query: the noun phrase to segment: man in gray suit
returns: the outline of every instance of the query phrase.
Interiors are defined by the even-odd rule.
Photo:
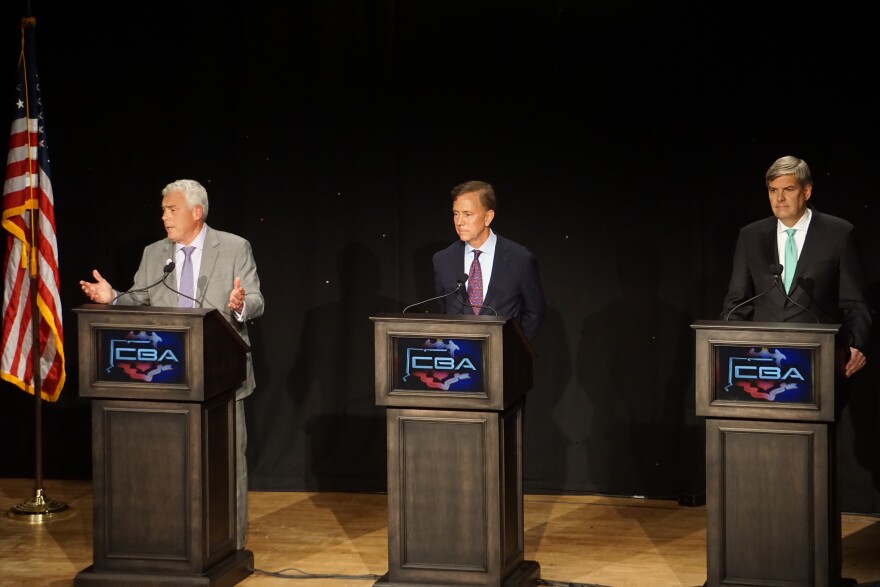
[[[168,184],[162,191],[162,219],[168,237],[146,246],[131,289],[119,295],[97,270],[93,270],[94,282],[79,281],[82,289],[94,303],[175,307],[200,307],[217,309],[249,345],[247,321],[260,317],[264,310],[264,300],[260,290],[260,283],[250,243],[237,235],[212,229],[205,223],[209,208],[207,191],[195,180],[183,179]],[[238,549],[243,548],[247,531],[247,467],[245,456],[247,437],[245,426],[243,399],[253,392],[255,385],[251,354],[247,355],[247,378],[235,394],[236,453]],[[175,268],[176,287],[171,288],[168,283],[171,260]],[[194,288],[188,293],[182,291],[187,289],[187,280]],[[181,276],[189,272],[189,279]]]

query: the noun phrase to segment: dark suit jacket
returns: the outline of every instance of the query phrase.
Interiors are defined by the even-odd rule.
[[[530,340],[534,339],[545,314],[545,301],[536,259],[528,249],[495,233],[497,237],[496,249],[489,284],[480,314],[494,315],[493,309],[500,315],[511,317],[518,321],[526,337]],[[459,240],[433,255],[433,262],[436,292],[439,297],[454,290],[464,267],[465,243]],[[439,300],[442,314],[473,314],[472,308],[464,304],[468,297],[463,287],[456,295],[444,297]]]
[[[779,263],[777,241],[777,219],[772,216],[743,227],[738,237],[729,287],[721,316],[723,321],[732,309],[749,298],[770,289],[767,293],[735,310],[729,319],[775,322],[790,322],[842,324],[838,339],[843,346],[854,347],[864,352],[869,341],[873,310],[867,302],[865,280],[859,251],[852,224],[842,219],[818,212],[813,208],[811,220],[797,265],[789,297],[808,310],[802,308],[786,299],[781,278],[774,288],[770,265]]]
[[[246,343],[250,344],[246,321],[260,317],[264,311],[264,300],[260,288],[260,282],[250,243],[242,237],[207,227],[199,275],[196,284],[196,297],[202,307],[217,309],[239,334]],[[167,280],[168,287],[160,283],[167,258],[174,259],[174,242],[167,238],[148,245],[145,249],[131,289],[132,293],[121,294],[115,303],[127,305],[146,305],[170,307],[176,306],[175,275],[168,275]],[[241,277],[241,285],[245,290],[246,322],[239,322],[227,305],[235,277]],[[251,354],[247,354],[247,379],[236,392],[236,400],[251,395],[255,386]],[[147,287],[159,283],[153,287]]]

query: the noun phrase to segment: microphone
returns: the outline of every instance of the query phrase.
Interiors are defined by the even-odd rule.
[[[117,293],[111,301],[110,304],[114,304],[118,298],[124,295],[133,293],[144,292],[161,283],[165,284],[165,281],[170,273],[175,269],[175,262],[170,258],[168,258],[163,268],[163,277],[147,287],[129,290]]]
[[[181,292],[175,289],[163,281],[164,286],[178,295],[193,301],[199,308],[203,308],[203,301],[199,300]]]
[[[468,279],[468,274],[463,272],[458,275],[456,280],[457,284],[456,288],[445,294],[427,299],[410,305],[403,309],[402,313],[406,313],[409,309],[428,302],[444,298],[454,294],[461,290],[462,287]]]
[[[737,305],[728,312],[725,321],[729,321],[731,314],[740,307],[764,295],[774,288],[778,283],[784,267],[778,263],[769,264],[769,269],[774,278],[773,282],[769,288],[763,292],[744,301]],[[780,289],[786,299],[803,310],[807,312],[813,317],[817,324],[821,324],[819,318],[808,308],[802,305],[790,297],[783,287]]]
[[[773,277],[773,281],[770,287],[764,291],[738,304],[731,309],[725,317],[725,321],[729,321],[733,312],[744,305],[761,297],[770,292],[778,283],[783,271],[783,266],[778,263],[769,264],[769,270]],[[790,299],[787,295],[783,290],[786,298]]]
[[[194,307],[203,308],[203,302],[179,291],[169,285],[163,279],[163,285],[170,290],[178,295],[193,301],[195,303]],[[167,263],[164,269],[165,271],[170,272],[175,267],[174,262],[169,259],[165,262]],[[170,270],[168,264],[170,264]]]
[[[782,289],[783,293],[788,301],[802,309],[810,314],[816,322],[817,325],[821,323],[817,316],[808,308],[802,305],[793,299],[786,293],[783,287]]]
[[[460,302],[465,306],[472,308],[487,308],[491,310],[496,317],[498,315],[497,311],[492,307],[485,305],[479,305],[475,306],[466,301],[460,297],[456,296],[459,302]]]

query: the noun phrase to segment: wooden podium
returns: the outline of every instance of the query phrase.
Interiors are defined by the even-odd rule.
[[[537,585],[541,570],[537,562],[524,560],[522,473],[522,410],[526,393],[532,385],[532,358],[530,348],[516,323],[503,317],[423,314],[394,314],[373,317],[375,340],[375,384],[377,405],[386,406],[387,431],[389,572],[374,584],[378,586],[530,586]]]
[[[836,488],[835,403],[835,337],[840,325],[822,324],[699,321],[692,325],[696,332],[696,414],[706,417],[707,586],[837,586],[841,569],[841,537],[839,496]]]
[[[93,565],[75,575],[74,585],[235,585],[253,572],[253,552],[236,549],[236,517],[234,391],[246,377],[246,344],[217,310],[86,304],[74,310],[78,315],[79,376],[80,396],[92,398],[93,520]]]

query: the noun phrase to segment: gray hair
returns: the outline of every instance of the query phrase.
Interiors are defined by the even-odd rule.
[[[187,203],[188,208],[191,209],[198,205],[203,208],[203,219],[207,219],[209,205],[207,192],[205,188],[197,181],[189,179],[180,179],[166,185],[161,193],[163,197],[167,196],[169,193],[177,191],[182,192]]]
[[[766,172],[765,179],[765,184],[768,188],[770,182],[779,177],[785,175],[794,175],[802,188],[813,183],[809,167],[805,160],[792,156],[783,156],[775,161]]]

